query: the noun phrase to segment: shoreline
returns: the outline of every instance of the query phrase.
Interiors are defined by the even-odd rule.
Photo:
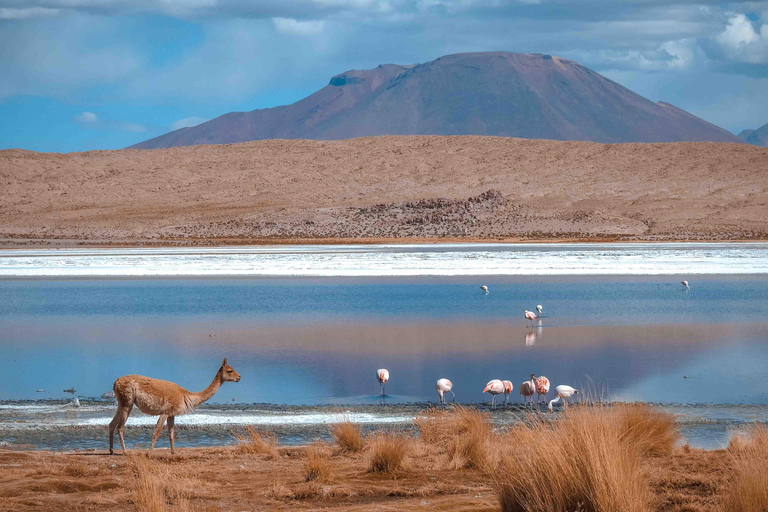
[[[622,244],[630,243],[645,244],[689,244],[760,243],[768,243],[768,237],[748,238],[726,238],[710,239],[679,237],[660,237],[648,238],[616,236],[614,237],[602,237],[528,238],[524,237],[490,238],[469,237],[465,238],[441,237],[357,238],[250,238],[246,239],[232,238],[163,240],[151,239],[121,240],[65,239],[17,239],[0,239],[0,251],[26,249],[103,249],[190,248],[257,247],[269,246],[284,247],[303,245],[332,246],[377,245],[440,245],[453,244],[457,245],[486,244],[496,245],[507,244],[521,245],[528,244]]]

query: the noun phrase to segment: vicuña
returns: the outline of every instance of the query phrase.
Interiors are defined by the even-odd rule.
[[[226,357],[210,385],[202,392],[191,392],[172,382],[136,375],[128,375],[118,378],[112,385],[118,405],[116,415],[110,423],[109,434],[109,444],[110,454],[114,454],[113,447],[114,430],[117,429],[123,454],[126,453],[123,433],[126,420],[135,404],[144,414],[160,416],[157,423],[150,448],[151,453],[163,427],[167,420],[171,451],[174,454],[175,416],[189,413],[197,406],[211,398],[219,389],[223,382],[240,382],[240,376],[227,362]]]

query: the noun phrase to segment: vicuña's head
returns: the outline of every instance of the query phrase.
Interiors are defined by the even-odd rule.
[[[235,382],[239,382],[241,377],[232,367],[227,364],[227,360],[225,358],[219,371],[221,375],[222,382],[228,382],[226,381]]]

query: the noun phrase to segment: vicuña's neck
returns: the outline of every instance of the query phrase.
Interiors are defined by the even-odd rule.
[[[221,381],[219,372],[218,371],[212,382],[207,388],[200,392],[194,393],[191,394],[191,401],[193,402],[193,406],[197,406],[211,398],[219,389],[221,386]]]

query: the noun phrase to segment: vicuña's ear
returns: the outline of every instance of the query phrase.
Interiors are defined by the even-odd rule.
[[[222,364],[222,368],[223,367],[227,365],[227,360],[225,357]]]

